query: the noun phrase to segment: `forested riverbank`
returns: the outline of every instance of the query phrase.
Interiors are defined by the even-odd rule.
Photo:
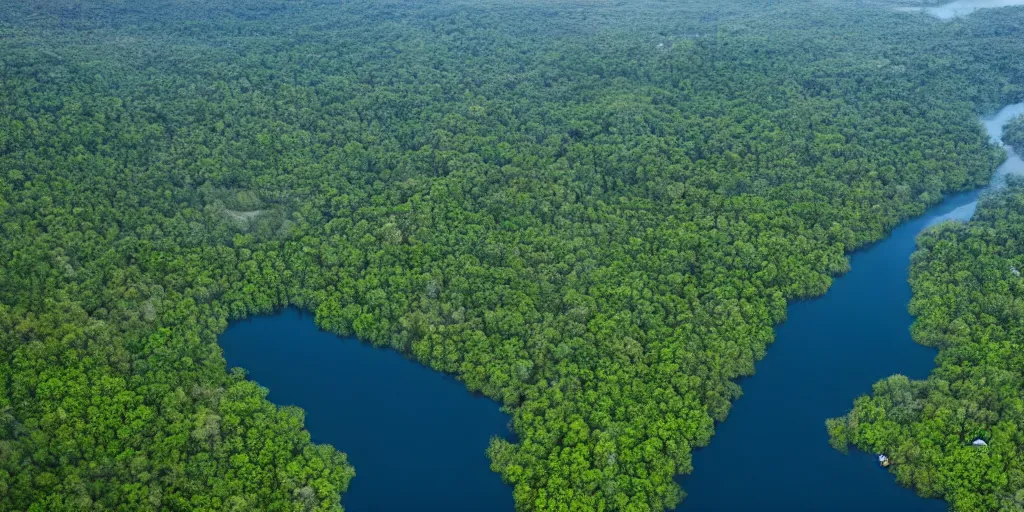
[[[313,311],[321,328],[401,352],[499,401],[511,415],[517,443],[495,440],[487,452],[522,510],[663,510],[683,497],[672,477],[691,470],[691,449],[706,445],[741,391],[734,379],[754,372],[791,300],[819,295],[848,267],[846,253],[875,240],[949,193],[983,186],[1003,155],[977,126],[976,114],[1024,98],[1024,62],[1016,59],[1024,17],[1019,9],[945,23],[864,3],[819,4],[794,0],[752,4],[400,2],[51,2],[0,2],[0,474],[0,509],[336,510],[353,472],[338,447],[312,445],[299,410],[275,407],[240,373],[228,373],[216,339],[230,321],[293,305]]]
[[[1024,293],[1019,268],[1024,268],[1024,186],[1018,181],[1008,189],[983,199],[970,223],[945,223],[921,235],[910,273],[914,295],[909,307],[917,318],[912,331],[917,342],[938,348],[937,367],[926,380],[911,380],[899,374],[877,383],[871,396],[860,397],[848,416],[828,421],[834,445],[844,450],[849,442],[864,450],[886,454],[898,481],[923,495],[947,499],[955,511],[996,510],[1020,510],[1024,505],[1024,469],[1020,455],[1024,442],[1021,427],[1024,423],[1024,368],[1022,364],[1021,297]]]

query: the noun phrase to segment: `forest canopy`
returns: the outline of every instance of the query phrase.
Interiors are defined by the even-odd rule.
[[[978,114],[1024,98],[1024,61],[1017,58],[1024,18],[1019,10],[944,23],[870,2],[525,2],[261,0],[0,2],[0,510],[336,510],[354,471],[337,447],[312,445],[300,410],[268,403],[265,390],[227,368],[216,338],[231,321],[293,305],[313,311],[321,328],[399,351],[502,403],[511,416],[517,442],[495,440],[486,451],[523,511],[662,511],[683,499],[674,476],[691,471],[691,450],[706,445],[741,390],[735,379],[754,373],[790,300],[822,294],[848,266],[846,255],[949,194],[983,185],[1004,156],[975,121]]]

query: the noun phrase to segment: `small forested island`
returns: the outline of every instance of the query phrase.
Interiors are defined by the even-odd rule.
[[[970,223],[945,223],[921,235],[911,269],[913,336],[920,343],[938,348],[937,367],[926,380],[917,381],[898,374],[875,384],[872,395],[858,399],[849,415],[827,421],[833,446],[844,451],[850,443],[861,449],[885,454],[898,481],[917,490],[923,496],[945,498],[954,511],[1024,510],[1024,430],[1024,280],[1019,269],[1024,268],[1024,183],[1018,181],[1006,190],[983,199]]]
[[[1019,59],[1024,10],[981,11],[950,23],[894,9],[891,2],[786,0],[767,2],[637,1],[153,0],[0,0],[0,510],[341,510],[342,496],[356,472],[339,446],[313,444],[301,409],[269,403],[266,390],[227,366],[217,339],[229,322],[294,306],[314,313],[320,328],[399,352],[502,404],[517,440],[494,439],[486,451],[521,511],[660,511],[679,505],[685,494],[673,477],[692,471],[691,451],[707,445],[770,344],[790,301],[821,295],[848,266],[847,256],[952,193],[981,187],[1006,155],[978,126],[977,115],[1024,99],[1024,61]],[[939,375],[970,357],[988,361],[989,376],[952,375],[892,389],[933,389],[966,405],[928,416],[908,405],[901,423],[876,422],[866,410],[885,408],[886,393],[860,401],[841,433],[862,448],[885,449],[902,481],[974,511],[1003,505],[1019,476],[1011,404],[1021,396],[1014,377],[1012,275],[1012,228],[1003,221],[1017,194],[990,201],[975,224],[928,234],[924,252],[954,256],[991,247],[992,257],[948,263],[958,271],[927,278],[924,255],[915,264],[919,340],[943,347]],[[986,474],[980,482],[962,465],[911,463],[954,442],[932,417],[961,423],[959,437],[989,439],[988,451],[952,452]],[[972,281],[969,295],[947,295]]]

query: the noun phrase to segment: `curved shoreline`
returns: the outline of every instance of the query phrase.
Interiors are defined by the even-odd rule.
[[[913,320],[907,309],[911,294],[907,280],[910,257],[916,247],[917,234],[938,222],[968,219],[973,215],[979,195],[1001,185],[1007,174],[1024,174],[1024,161],[1008,147],[1008,159],[996,169],[989,185],[982,189],[954,195],[915,218],[901,224],[886,238],[850,255],[851,272],[836,278],[831,289],[819,298],[789,304],[787,321],[775,327],[776,340],[752,377],[743,379],[744,395],[734,403],[728,419],[720,424],[710,446],[693,451],[693,473],[678,479],[689,495],[678,510],[693,511],[788,510],[854,510],[939,512],[947,509],[945,501],[919,498],[912,490],[900,487],[889,473],[878,468],[874,455],[860,452],[844,455],[829,447],[824,419],[844,414],[857,396],[869,392],[876,381],[896,373],[924,379],[933,369],[935,350],[914,343],[908,329]],[[1024,111],[1024,102],[1006,107],[980,120],[994,142],[1000,140],[1003,123]]]
[[[279,406],[296,405],[305,410],[305,426],[315,444],[331,444],[344,451],[357,472],[341,502],[351,512],[418,510],[444,510],[456,512],[494,511],[509,512],[513,510],[512,488],[503,483],[499,474],[490,471],[486,449],[491,436],[514,437],[507,429],[509,418],[495,401],[470,393],[461,382],[391,350],[382,349],[318,329],[311,314],[291,307],[273,314],[236,321],[218,338],[229,366],[246,368],[248,378],[269,389],[268,399]]]

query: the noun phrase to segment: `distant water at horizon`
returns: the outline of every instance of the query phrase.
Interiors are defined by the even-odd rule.
[[[929,7],[901,7],[896,9],[900,11],[913,12],[925,12],[941,20],[950,20],[959,17],[966,16],[978,10],[984,9],[1017,6],[1024,5],[1024,0],[957,0],[946,4]]]

